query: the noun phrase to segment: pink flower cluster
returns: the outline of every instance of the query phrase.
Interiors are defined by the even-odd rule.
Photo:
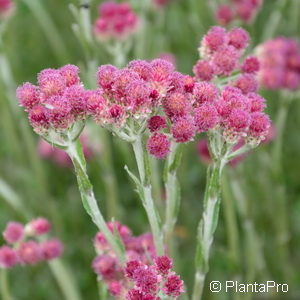
[[[16,94],[20,104],[28,113],[29,121],[36,132],[40,134],[46,133],[50,129],[65,130],[71,127],[76,120],[84,118],[86,111],[86,104],[85,91],[79,77],[79,68],[73,65],[67,65],[59,69],[45,69],[38,74],[38,84],[37,86],[27,82],[18,88]]]
[[[183,283],[177,275],[171,272],[172,264],[171,260],[167,256],[157,257],[156,254],[153,239],[151,233],[146,233],[139,236],[133,236],[129,228],[117,222],[109,222],[108,226],[111,232],[118,232],[124,244],[126,252],[127,264],[124,268],[118,260],[101,232],[97,232],[94,242],[98,255],[94,260],[92,265],[95,272],[107,285],[111,295],[118,299],[124,299],[133,300],[137,299],[146,300],[158,300],[157,294],[161,286],[164,293],[175,298],[179,296],[183,291]]]
[[[51,260],[60,256],[63,251],[63,245],[58,239],[48,239],[42,242],[39,242],[34,239],[49,232],[51,228],[51,224],[44,218],[40,217],[31,221],[24,227],[21,223],[15,222],[9,222],[6,227],[3,233],[3,236],[8,245],[4,245],[0,247],[0,268],[10,268],[18,264],[31,265],[35,264],[43,260]]]
[[[71,160],[68,154],[64,151],[51,145],[43,139],[41,138],[38,143],[37,148],[39,154],[42,158],[51,160],[57,165],[61,167],[70,167],[72,164]],[[88,142],[88,136],[84,134],[80,135],[80,140],[82,144],[84,154],[86,159],[91,159],[93,155],[93,150],[90,146]]]
[[[239,61],[249,41],[248,33],[239,27],[227,32],[221,27],[213,27],[202,40],[200,51],[204,59],[199,60],[194,67],[195,79],[178,73],[173,78],[172,85],[162,103],[164,116],[156,115],[151,117],[148,122],[148,128],[152,134],[149,139],[147,144],[149,152],[157,158],[165,158],[170,150],[170,139],[164,131],[170,132],[174,140],[178,143],[190,142],[196,134],[208,131],[215,128],[221,130],[223,136],[227,142],[236,144],[242,137],[247,142],[258,143],[265,138],[270,126],[270,119],[264,114],[265,100],[256,93],[258,85],[256,75],[259,68],[259,61],[253,56],[247,57],[241,65]],[[210,81],[220,76],[224,78],[239,70],[243,73],[225,86],[216,85]]]
[[[114,1],[106,1],[101,4],[99,8],[99,16],[94,25],[94,32],[97,38],[104,40],[112,38],[117,39],[123,39],[134,33],[137,29],[138,25],[138,18],[131,8],[130,4],[125,2],[121,3],[118,3]]]
[[[300,44],[295,39],[282,37],[277,37],[277,38],[270,40],[259,46],[257,51],[261,66],[259,74],[259,81],[266,89],[280,89],[284,88],[290,90],[294,90],[300,88]]]
[[[14,9],[14,2],[11,0],[0,0],[0,20],[1,18],[5,18],[7,17],[11,14]]]
[[[257,13],[258,9],[259,9],[263,2],[263,0],[229,0],[229,4],[223,4],[219,6],[216,12],[216,18],[219,24],[222,25],[227,25],[229,24],[236,19],[240,19],[242,21],[246,23],[250,23],[255,17]]]

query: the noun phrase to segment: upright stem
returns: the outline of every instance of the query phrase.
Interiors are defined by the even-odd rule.
[[[165,239],[166,245],[170,246],[174,229],[177,219],[180,202],[180,187],[177,178],[177,171],[180,164],[181,156],[180,147],[178,143],[173,142],[171,148],[171,152],[168,158],[164,176],[166,195],[166,216],[164,228],[165,234]]]
[[[13,298],[9,289],[8,282],[7,274],[7,270],[6,269],[2,269],[1,272],[0,276],[1,276],[0,280],[0,284],[2,300],[13,300]]]
[[[76,286],[72,276],[69,271],[60,259],[56,259],[48,263],[51,270],[54,275],[57,282],[66,300],[81,300],[81,297],[79,293],[77,288],[73,288]]]
[[[152,195],[151,176],[149,158],[147,151],[144,149],[142,140],[141,136],[137,136],[136,140],[132,144],[137,164],[141,186],[140,195],[142,199],[143,205],[146,211],[148,217],[152,232],[156,249],[158,255],[162,255],[164,253],[163,240],[163,234],[161,229],[159,216],[153,201]]]
[[[121,262],[125,262],[124,252],[122,248],[122,244],[116,239],[107,226],[103,216],[102,215],[95,198],[92,185],[87,174],[86,166],[86,162],[82,151],[82,147],[78,138],[76,142],[70,142],[66,151],[70,157],[73,163],[76,172],[77,180],[84,208],[91,217],[93,221],[97,226],[103,233],[108,242]]]
[[[196,270],[194,282],[194,288],[192,298],[192,300],[200,300],[202,296],[204,287],[205,278],[207,273],[209,269],[209,259],[210,251],[218,221],[219,216],[220,196],[220,180],[222,172],[223,166],[223,162],[222,158],[218,158],[208,169],[208,180],[206,186],[204,198],[204,207],[202,219],[200,220],[198,230],[197,246],[196,255]]]

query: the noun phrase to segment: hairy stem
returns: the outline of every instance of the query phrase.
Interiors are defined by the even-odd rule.
[[[74,142],[70,142],[66,151],[70,157],[73,163],[76,172],[77,180],[82,201],[85,209],[99,229],[104,235],[110,245],[121,262],[125,262],[124,252],[122,248],[122,244],[116,239],[107,226],[104,218],[98,206],[98,204],[95,198],[92,184],[91,183],[87,174],[86,166],[86,162],[82,151],[82,147],[78,139]]]
[[[209,258],[211,246],[213,242],[214,235],[218,222],[219,215],[220,197],[220,182],[223,166],[223,162],[222,158],[218,158],[208,169],[208,180],[206,186],[204,198],[204,207],[202,219],[200,220],[198,228],[197,246],[196,255],[196,269],[194,283],[194,288],[192,298],[192,300],[200,300],[202,296],[203,292],[206,275],[209,269]]]
[[[181,146],[177,143],[173,142],[171,148],[171,152],[168,157],[167,163],[164,176],[166,195],[166,213],[164,229],[165,231],[165,239],[166,245],[170,246],[174,229],[177,219],[180,202],[180,187],[177,178],[177,171],[180,164],[181,158]]]
[[[140,181],[140,195],[142,199],[143,204],[147,214],[153,236],[156,249],[158,255],[162,255],[164,253],[163,240],[163,235],[160,224],[160,219],[153,200],[152,195],[151,176],[149,158],[148,154],[143,145],[142,138],[138,135],[136,139],[132,144],[138,168],[139,175]]]

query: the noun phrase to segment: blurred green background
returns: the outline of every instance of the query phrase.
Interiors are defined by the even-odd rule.
[[[26,116],[18,106],[14,93],[15,87],[25,81],[35,82],[37,73],[44,68],[54,68],[70,63],[86,67],[85,52],[70,27],[75,21],[69,9],[69,4],[80,5],[79,1],[55,0],[17,0],[15,11],[1,37],[0,88],[0,230],[10,220],[23,221],[32,216],[44,216],[53,223],[53,234],[64,242],[65,250],[62,259],[72,271],[83,299],[99,299],[96,277],[90,267],[92,259],[95,255],[92,242],[96,229],[83,209],[72,168],[63,168],[49,160],[42,159],[37,152],[38,137],[29,127]],[[300,299],[300,171],[300,142],[299,138],[300,118],[300,97],[295,96],[289,110],[283,141],[280,175],[273,176],[272,157],[274,142],[261,146],[235,168],[228,169],[224,177],[221,217],[211,258],[211,268],[207,281],[239,280],[243,282],[262,282],[269,280],[289,284],[290,291],[289,295],[269,295],[264,299]],[[178,70],[192,75],[192,68],[198,57],[197,49],[202,35],[215,23],[210,5],[211,0],[174,0],[164,9],[146,13],[146,28],[142,42],[137,36],[127,59],[141,58],[152,59],[165,51],[175,55]],[[108,215],[109,207],[105,176],[115,175],[118,188],[118,200],[117,219],[131,228],[136,235],[149,230],[143,208],[124,169],[124,162],[135,168],[126,146],[92,127],[89,140],[100,152],[89,161],[88,170],[103,211]],[[177,229],[178,258],[175,262],[176,268],[186,282],[188,288],[192,288],[196,226],[201,215],[206,166],[200,162],[196,149],[196,141],[185,148],[180,174],[182,202]],[[282,35],[300,38],[300,0],[266,0],[253,25],[244,26],[251,32],[252,49],[266,38]],[[10,284],[16,299],[64,299],[46,263],[31,267],[16,267],[9,272]],[[281,93],[262,91],[268,102],[268,110],[272,120],[276,120],[280,98],[285,96]],[[212,294],[207,288],[204,299],[262,299],[254,295]],[[98,44],[96,54],[99,64],[114,63],[113,59],[105,50],[103,45]],[[109,141],[113,170],[102,162],[108,157],[102,146],[104,135]],[[138,14],[144,14],[141,4],[146,0],[131,0]],[[99,1],[91,1],[92,21],[96,18]],[[17,196],[24,207],[20,209],[11,203]],[[142,52],[135,49],[140,43],[144,43]],[[90,80],[85,77],[86,84]]]

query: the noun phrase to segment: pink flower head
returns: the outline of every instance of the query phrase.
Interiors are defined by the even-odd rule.
[[[113,257],[109,255],[98,255],[94,260],[92,264],[95,273],[100,276],[104,280],[112,280],[116,278],[117,274],[118,271],[119,273],[119,269],[116,258]]]
[[[62,255],[63,249],[63,247],[62,242],[56,239],[52,239],[44,242],[40,245],[42,253],[44,259],[48,260],[52,260],[57,258]]]
[[[165,60],[161,59],[155,59],[150,62],[149,80],[152,84],[155,89],[160,93],[158,94],[164,95],[168,91],[171,79],[171,76],[174,70],[174,65],[171,63]]]
[[[226,40],[226,32],[224,28],[217,26],[213,26],[204,37],[202,41],[202,46],[208,49],[208,52],[213,52],[217,50],[223,46],[225,44]]]
[[[165,256],[159,256],[155,258],[155,264],[157,269],[160,274],[164,275],[168,274],[171,269],[172,269],[173,265],[172,261],[168,256],[164,255]]]
[[[179,118],[184,117],[190,113],[191,111],[191,105],[189,100],[186,94],[177,92],[176,92],[169,94],[165,99],[163,104],[164,110],[167,116],[172,119],[176,119]]]
[[[254,139],[260,141],[264,140],[267,135],[268,135],[269,129],[271,126],[271,122],[269,118],[265,113],[261,112],[256,112],[251,114],[251,120],[249,128],[249,135]]]
[[[300,72],[292,71],[286,71],[284,75],[284,87],[288,89],[293,91],[294,90],[298,89],[300,86]]]
[[[173,137],[177,143],[183,143],[191,141],[195,135],[196,131],[196,128],[194,123],[192,119],[186,118],[182,118],[173,123],[171,130]]]
[[[254,73],[258,72],[260,68],[260,64],[258,59],[254,56],[248,56],[243,63],[241,67],[241,71],[244,73]]]
[[[0,269],[3,268],[10,268],[14,266],[18,263],[18,258],[17,254],[15,250],[7,246],[3,246],[1,247],[0,248]]]
[[[233,19],[234,17],[234,13],[231,6],[227,5],[222,5],[218,7],[216,14],[216,18],[219,24],[225,26],[229,24]]]
[[[253,112],[262,112],[266,107],[266,102],[264,98],[258,94],[254,93],[251,93],[247,95],[247,96],[250,102],[250,111]]]
[[[35,264],[42,260],[43,259],[43,255],[42,250],[40,246],[36,241],[31,240],[26,242],[21,243],[20,247],[17,249],[18,255],[20,259],[20,262],[24,264]]]
[[[145,81],[139,79],[133,81],[129,83],[126,89],[126,99],[128,104],[131,109],[132,107],[135,111],[143,109],[144,107],[145,112],[150,111],[151,111],[151,102],[150,95],[152,91],[150,87]]]
[[[118,281],[113,281],[109,283],[109,285],[108,289],[111,295],[118,298],[121,297],[123,289],[123,285],[122,282]]]
[[[118,4],[114,1],[104,1],[99,7],[99,14],[106,18],[109,18],[114,16],[118,7]]]
[[[46,100],[45,104],[46,108],[45,112],[46,116],[50,123],[54,128],[61,129],[67,128],[73,123],[74,119],[72,113],[71,114],[72,108],[71,104],[65,97],[61,96],[54,96]]]
[[[65,78],[66,86],[69,87],[73,85],[76,85],[80,83],[79,70],[80,69],[76,66],[71,64],[67,65],[66,65],[59,69],[60,74]]]
[[[9,222],[6,227],[3,233],[3,236],[6,242],[10,244],[13,244],[20,241],[23,238],[24,234],[24,229],[23,225],[17,222]]]
[[[147,148],[150,154],[154,156],[159,159],[163,159],[167,156],[170,151],[170,142],[168,138],[165,134],[160,133],[156,133],[150,137],[147,144]]]
[[[144,293],[148,293],[151,294],[156,293],[159,287],[160,278],[156,272],[154,267],[152,266],[140,266],[135,270],[133,275],[133,279],[137,288]]]
[[[158,131],[167,127],[166,119],[164,117],[157,115],[152,117],[148,120],[148,127],[151,133]]]
[[[45,69],[38,74],[38,83],[42,93],[45,98],[49,98],[49,97],[58,95],[62,95],[63,92],[66,86],[66,80],[64,76],[60,74],[59,70],[51,69]]]
[[[137,289],[133,289],[129,290],[126,296],[126,300],[156,300],[154,296],[148,294],[146,295],[142,292]]]
[[[128,68],[135,72],[139,75],[141,79],[146,80],[148,79],[150,70],[150,63],[144,60],[134,60],[130,62],[129,61]]]
[[[138,267],[139,268],[141,266],[141,262],[136,260],[132,260],[132,261],[127,262],[125,270],[125,273],[128,278],[132,279],[134,278],[134,274]]]
[[[226,118],[230,115],[231,112],[235,109],[249,110],[249,101],[247,97],[242,94],[240,89],[234,87],[228,86],[226,86],[223,90],[221,94],[221,98],[219,102],[217,104],[217,110],[221,117]]]
[[[124,98],[127,94],[127,87],[132,81],[140,79],[137,73],[127,68],[119,70],[118,69],[115,73],[115,80],[113,85],[113,89],[120,103],[124,102],[123,96]]]
[[[100,39],[114,38],[117,39],[123,39],[134,33],[137,28],[138,22],[138,17],[133,11],[129,3],[117,3],[113,1],[109,1],[102,3],[99,9],[99,16],[95,23],[94,28],[94,32],[96,36]]]
[[[250,39],[248,32],[241,28],[233,28],[232,30],[228,32],[229,44],[230,45],[231,45],[237,49],[240,50],[242,50],[246,48]]]
[[[42,217],[40,217],[38,218],[33,220],[28,224],[28,228],[29,232],[33,235],[42,235],[48,233],[51,229],[51,225],[48,220]]]
[[[231,113],[226,122],[226,126],[230,129],[235,132],[240,132],[244,130],[246,130],[249,125],[250,121],[250,116],[248,112],[241,109],[234,109]]]
[[[106,107],[106,101],[102,94],[102,92],[99,88],[98,90],[89,90],[85,92],[85,97],[86,107],[87,113],[93,116],[97,119],[97,117],[102,116]]]
[[[258,87],[258,83],[255,76],[251,74],[244,74],[240,76],[239,76],[235,82],[234,81],[234,85],[238,88],[246,95],[249,93],[253,93],[257,91]]]
[[[197,82],[195,85],[193,92],[193,95],[195,99],[197,105],[201,104],[205,102],[214,102],[216,99],[218,94],[218,90],[216,86],[214,84],[207,82]]]
[[[46,115],[46,108],[43,106],[39,104],[37,104],[29,110],[29,112],[28,117],[31,125],[37,133],[40,133],[46,131],[49,127],[49,123],[48,119]]]
[[[115,80],[115,74],[118,69],[115,67],[111,65],[103,65],[99,67],[97,73],[97,82],[99,86],[105,90],[111,90],[113,84]]]
[[[227,76],[236,68],[238,63],[239,55],[238,51],[232,46],[224,46],[214,53],[212,60],[215,70],[218,75],[222,75]]]
[[[39,103],[39,91],[37,86],[33,85],[30,83],[26,82],[21,86],[17,88],[16,95],[19,101],[20,105],[20,106],[24,107],[26,111],[30,110],[31,108]]]
[[[205,81],[209,81],[213,79],[215,72],[213,71],[215,71],[210,61],[206,60],[198,60],[198,61],[195,66],[194,64],[193,70],[193,74],[194,73],[197,79]]]
[[[241,20],[247,23],[251,21],[253,18],[256,12],[256,9],[251,2],[252,1],[241,1],[237,3],[236,8],[237,14]]]
[[[183,282],[178,275],[174,274],[170,275],[169,275],[163,289],[164,291],[168,296],[176,298],[180,296],[184,291],[184,284]]]
[[[219,120],[218,112],[213,104],[205,102],[196,108],[194,112],[194,120],[199,132],[204,132],[215,127],[218,124]]]
[[[82,85],[73,85],[65,89],[63,97],[69,102],[71,106],[72,112],[75,115],[84,115],[86,111],[86,96],[85,91]]]

